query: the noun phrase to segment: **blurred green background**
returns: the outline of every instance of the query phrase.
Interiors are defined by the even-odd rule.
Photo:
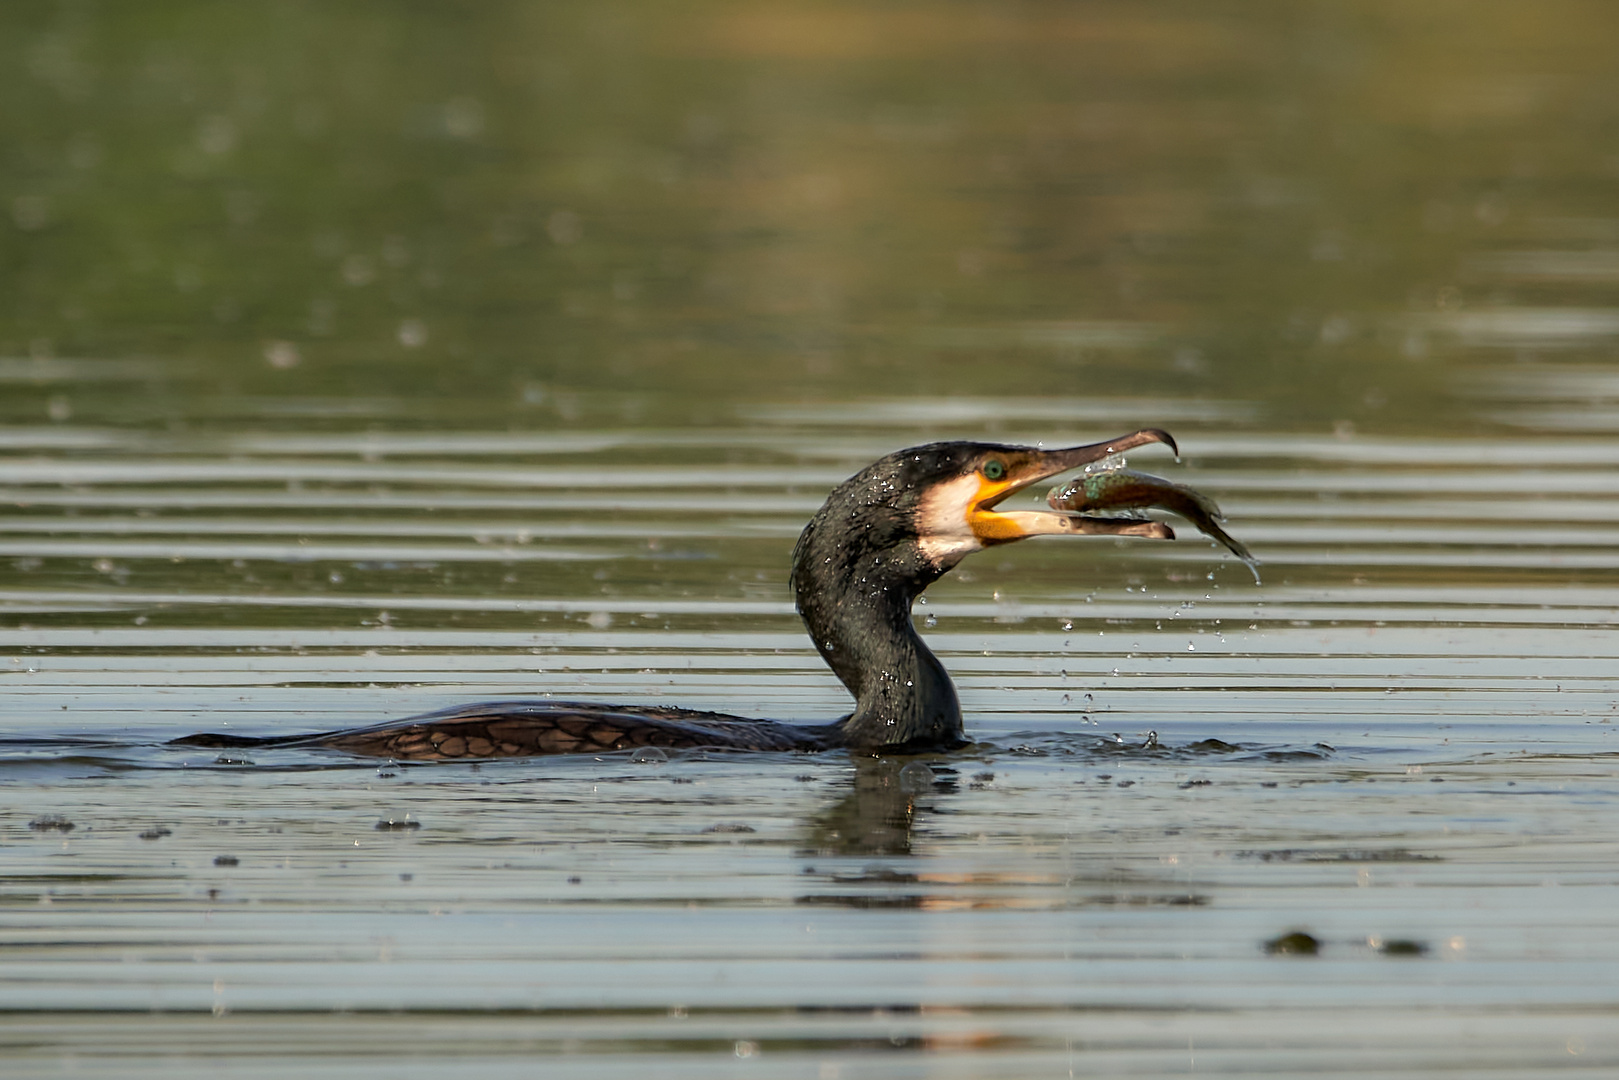
[[[1619,6],[1603,0],[1060,2],[459,2],[12,2],[0,10],[0,420],[205,428],[238,424],[522,429],[609,424],[673,426],[725,422],[756,405],[904,398],[1176,396],[1254,402],[1246,421],[1279,430],[1492,430],[1459,389],[1476,363],[1608,362],[1619,264]]]

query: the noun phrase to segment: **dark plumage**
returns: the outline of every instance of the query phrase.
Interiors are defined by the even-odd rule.
[[[1144,430],[1108,442],[1056,451],[970,442],[935,443],[887,455],[835,488],[803,531],[793,552],[792,583],[798,610],[821,656],[856,699],[853,713],[828,725],[804,725],[671,708],[526,701],[482,703],[370,727],[288,737],[256,738],[204,733],[174,741],[179,745],[319,747],[394,759],[466,759],[617,750],[646,746],[810,751],[841,747],[870,752],[949,749],[964,744],[960,705],[949,675],[915,630],[910,609],[923,590],[973,550],[1036,535],[1105,534],[1173,538],[1162,523],[1035,511],[999,512],[998,502],[1040,480],[1149,442],[1175,443],[1164,431]]]

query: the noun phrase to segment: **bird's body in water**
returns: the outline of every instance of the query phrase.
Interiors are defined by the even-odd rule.
[[[867,752],[946,750],[965,744],[959,701],[947,672],[913,627],[912,605],[925,588],[974,551],[1039,535],[1125,535],[1172,540],[1172,530],[1157,521],[1086,516],[1082,513],[996,510],[1005,498],[1037,482],[1147,443],[1175,444],[1166,432],[1148,429],[1102,443],[1059,450],[969,442],[934,443],[887,455],[838,486],[805,528],[793,552],[792,582],[798,611],[822,657],[856,700],[854,711],[831,724],[807,725],[672,708],[540,701],[482,703],[368,727],[297,736],[260,738],[205,733],[175,741],[179,744],[216,747],[273,746],[325,748],[400,760],[448,760],[609,751],[646,747],[816,751],[840,747]],[[1123,505],[1144,506],[1139,482]],[[1105,495],[1087,502],[1086,510],[1108,510]]]

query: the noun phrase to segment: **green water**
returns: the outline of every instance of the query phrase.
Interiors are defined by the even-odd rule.
[[[552,430],[578,423],[703,426],[751,404],[958,395],[1177,395],[1252,401],[1263,424],[1317,431],[1344,420],[1377,430],[1481,428],[1449,395],[1475,355],[1452,346],[1469,312],[1611,303],[1615,13],[1602,3],[1337,4],[699,5],[510,4],[384,5],[11,4],[3,38],[4,184],[12,218],[0,265],[0,344],[11,355],[120,360],[91,384],[54,386],[51,367],[5,396],[9,422],[44,422],[53,388],[77,420],[154,428],[266,424]],[[1560,359],[1595,360],[1578,333]]]
[[[1619,594],[1619,9],[1605,3],[1254,3],[610,4],[10,3],[0,17],[0,1072],[21,1076],[474,1076],[1005,1077],[1094,1075],[1607,1075],[1619,1060],[1619,851],[1614,616]],[[289,734],[516,696],[659,703],[792,719],[832,719],[849,701],[801,633],[786,582],[791,543],[832,485],[889,450],[941,437],[1070,445],[1149,425],[1173,430],[1186,457],[1141,449],[1129,463],[1210,492],[1263,564],[1264,584],[1188,528],[1179,543],[1038,541],[977,555],[931,589],[917,619],[959,685],[973,748],[924,762],[821,756],[582,758],[412,768],[286,749],[235,758],[161,743],[200,729]],[[1296,929],[1319,940],[1319,956],[1266,949]]]

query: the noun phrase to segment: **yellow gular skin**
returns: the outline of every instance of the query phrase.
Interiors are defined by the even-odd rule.
[[[1018,519],[1027,515],[1001,514],[989,508],[994,502],[1017,489],[1018,485],[1009,478],[993,481],[979,473],[979,488],[971,502],[967,516],[969,525],[976,538],[985,546],[1019,540],[1029,535]]]

